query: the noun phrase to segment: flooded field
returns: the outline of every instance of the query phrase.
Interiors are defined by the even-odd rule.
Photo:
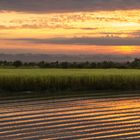
[[[93,96],[89,95],[86,97],[74,96],[76,97],[50,99],[39,97],[41,98],[26,98],[17,100],[8,98],[6,99],[0,100],[0,140],[36,140],[40,139],[57,140],[70,140],[77,139],[92,140],[90,139],[99,140],[116,140],[120,139],[129,140],[140,140],[140,96],[135,93],[132,94],[124,94],[116,96],[104,95],[99,96],[95,95]]]

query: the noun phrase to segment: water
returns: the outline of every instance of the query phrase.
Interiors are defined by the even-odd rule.
[[[76,97],[65,98],[57,99],[33,98],[23,99],[15,100],[17,99],[8,99],[0,100],[0,140],[17,140],[15,139],[28,140],[46,139],[53,140],[69,140],[78,139],[91,140],[116,140],[120,139],[129,140],[133,140],[140,139],[140,96],[136,94],[130,94],[128,95],[124,94],[117,96],[104,96],[106,95],[98,96]]]

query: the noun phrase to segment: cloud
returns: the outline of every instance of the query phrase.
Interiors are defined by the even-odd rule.
[[[14,11],[27,12],[65,12],[73,12],[82,11],[86,11],[111,10],[117,10],[136,9],[140,9],[140,0],[0,0],[0,10]]]
[[[75,37],[76,38],[58,38],[42,39],[26,38],[9,39],[7,40],[16,41],[20,41],[29,43],[40,44],[51,44],[68,45],[89,45],[106,46],[140,46],[140,41],[139,37],[137,38],[128,38],[112,37],[102,37],[98,38],[90,37],[83,37],[79,38]]]
[[[39,30],[42,26],[37,25],[33,25],[23,24],[25,25],[17,26],[8,26],[0,25],[0,30],[7,30],[20,29],[30,29],[28,28],[32,29],[36,29],[39,28]]]
[[[136,31],[131,34],[134,36],[140,37],[140,30]]]

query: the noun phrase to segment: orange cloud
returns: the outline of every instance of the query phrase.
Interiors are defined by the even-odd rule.
[[[140,10],[132,10],[127,10],[105,11],[84,12],[52,13],[31,13],[9,12],[0,12],[0,40],[4,39],[1,43],[0,48],[15,49],[15,50],[24,49],[28,51],[33,51],[38,50],[40,52],[44,50],[46,52],[68,52],[75,53],[73,52],[80,53],[91,53],[89,52],[96,53],[119,53],[124,52],[131,53],[135,53],[139,52],[139,47],[133,47],[136,49],[127,48],[130,43],[132,47],[140,45],[134,40],[140,37]],[[104,42],[100,42],[103,44],[99,44],[100,48],[96,46],[97,44],[92,41],[94,40],[89,40],[85,45],[81,46],[79,41],[77,44],[80,44],[78,45],[68,43],[69,44],[57,43],[52,43],[50,42],[46,44],[38,44],[31,42],[24,42],[17,39],[30,38],[34,40],[43,40],[47,39],[48,40],[52,38],[89,38],[93,39],[98,38],[103,38],[108,39],[112,38],[117,40],[119,37],[120,41],[125,39],[128,40],[128,43],[123,44],[119,43],[115,44],[110,44],[110,48],[105,46]],[[111,46],[115,46],[120,45],[125,47],[123,48],[116,47],[111,47]],[[5,39],[10,39],[16,39],[14,40],[5,41]],[[133,39],[133,42],[129,42],[129,40]]]

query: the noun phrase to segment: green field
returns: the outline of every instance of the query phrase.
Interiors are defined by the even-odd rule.
[[[122,69],[0,69],[0,90],[3,91],[17,92],[24,91],[62,91],[66,90],[73,91],[83,91],[90,90],[88,91],[101,90],[139,90],[140,88],[140,70]]]

